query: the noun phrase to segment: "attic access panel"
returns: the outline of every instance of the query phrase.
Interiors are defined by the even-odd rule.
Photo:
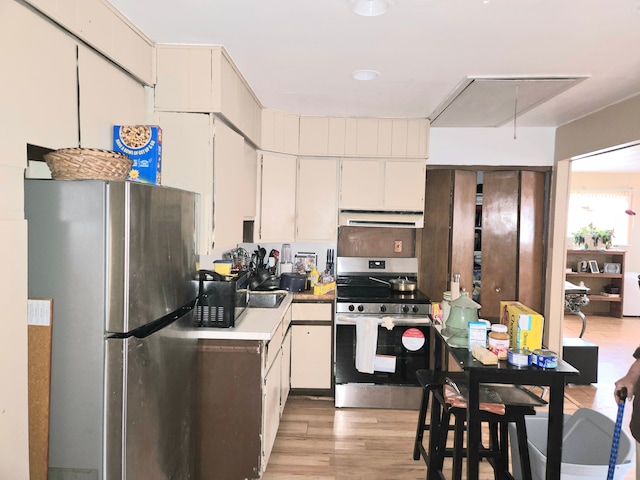
[[[433,113],[430,117],[432,127],[499,127],[520,116],[530,110],[554,97],[585,79],[587,77],[517,77],[509,78],[487,77],[467,77],[447,98]]]

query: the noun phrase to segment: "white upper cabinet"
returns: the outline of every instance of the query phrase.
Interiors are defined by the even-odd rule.
[[[214,186],[213,161],[213,139],[212,121],[209,114],[184,113],[172,112],[159,112],[159,123],[163,130],[163,160],[162,183],[167,186],[193,191],[200,194],[199,249],[198,253],[204,255],[211,254],[213,241]]]
[[[256,144],[260,142],[262,118],[261,105],[240,73],[222,47],[208,46],[187,46],[159,45],[156,48],[157,70],[156,97],[156,109],[161,110],[212,113],[221,113],[247,138]]]
[[[227,126],[217,118],[214,122],[214,169],[213,173],[214,191],[214,232],[215,252],[221,252],[234,248],[243,241],[243,221],[245,217],[243,209],[244,204],[237,201],[238,195],[242,195],[242,184],[244,180],[245,148],[244,138]],[[248,185],[247,188],[255,188],[255,185]]]
[[[297,176],[296,156],[263,153],[260,163],[260,184],[261,188],[260,197],[260,219],[258,232],[253,241],[270,242],[280,242],[293,241],[295,237],[296,176]]]
[[[358,118],[304,117],[300,117],[300,135],[299,154],[305,155],[351,156],[360,157],[393,157],[428,158],[429,128],[429,121],[425,119],[392,119]]]
[[[337,204],[338,160],[334,158],[299,158],[298,165],[296,211],[296,241],[325,241],[334,242],[337,237]]]
[[[207,47],[196,47],[160,46],[156,48],[157,64],[157,83],[155,89],[155,109],[166,111],[199,112],[211,113],[214,109],[212,83],[212,58],[211,49]]]
[[[374,210],[382,208],[382,204],[381,193],[384,186],[383,169],[384,163],[378,160],[364,160],[342,159],[341,164],[340,199],[340,208],[345,209],[357,208]]]
[[[262,109],[262,124],[261,149],[280,153],[297,154],[300,128],[299,127],[300,117],[296,115],[270,109]]]
[[[386,161],[384,164],[384,182],[383,205],[384,209],[398,210],[422,211],[424,208],[424,200],[426,180],[426,163],[423,161]]]
[[[79,95],[79,114],[81,137],[81,147],[113,150],[113,124],[128,125],[146,124],[146,98],[145,87],[118,68],[93,51],[83,46],[79,46],[78,55]]]
[[[422,211],[424,202],[426,161],[422,160],[377,160],[341,159],[340,209],[394,210]]]
[[[153,62],[154,44],[113,7],[105,0],[75,0],[71,1],[49,0],[26,0],[35,7],[80,38],[84,41],[147,85],[153,85],[154,81]]]

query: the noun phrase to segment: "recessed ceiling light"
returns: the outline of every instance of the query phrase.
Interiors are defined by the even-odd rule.
[[[354,12],[359,15],[366,16],[377,16],[383,14],[388,10],[389,6],[389,0],[351,0],[351,6]]]
[[[357,70],[352,73],[353,78],[357,80],[364,81],[373,80],[377,78],[379,74],[380,73],[374,70]]]

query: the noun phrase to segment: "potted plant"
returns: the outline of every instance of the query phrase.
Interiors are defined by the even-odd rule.
[[[591,223],[585,227],[581,227],[578,231],[572,233],[574,244],[579,248],[587,249],[592,248],[598,248],[600,243],[605,249],[610,247],[613,235],[613,230],[599,229]]]

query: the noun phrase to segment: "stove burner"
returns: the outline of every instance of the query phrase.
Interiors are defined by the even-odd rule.
[[[384,259],[375,261],[354,257],[338,257],[339,274],[337,278],[336,299],[336,311],[342,313],[354,313],[414,315],[430,313],[430,299],[423,293],[418,290],[401,292],[393,290],[390,286],[373,279],[386,281],[400,277],[413,281],[417,281],[417,275],[415,269],[417,265],[417,259]],[[379,263],[385,267],[385,271],[376,271],[372,266],[372,262],[376,267]],[[407,266],[413,267],[407,270]]]

